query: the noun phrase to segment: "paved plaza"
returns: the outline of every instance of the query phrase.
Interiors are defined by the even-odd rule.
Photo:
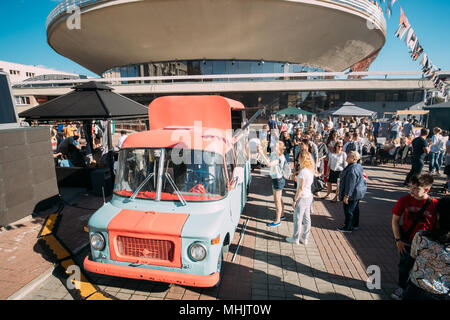
[[[139,280],[126,279],[86,273],[87,278],[98,293],[107,298],[123,300],[292,300],[300,299],[311,300],[387,300],[396,283],[398,258],[391,231],[391,211],[397,199],[408,191],[402,183],[410,166],[386,164],[381,166],[365,166],[365,171],[369,178],[367,196],[361,204],[361,229],[350,234],[343,234],[335,229],[343,225],[344,217],[342,204],[316,198],[313,207],[311,236],[307,245],[293,245],[283,240],[293,232],[292,201],[295,192],[293,183],[289,182],[283,194],[286,207],[287,220],[278,227],[270,228],[266,225],[276,215],[268,169],[258,169],[254,171],[248,201],[229,251],[225,257],[223,281],[218,288],[196,288]],[[67,276],[62,268],[57,265],[54,257],[37,238],[46,218],[50,214],[50,210],[35,217],[28,217],[0,232],[0,299],[29,300],[64,300],[83,299],[67,287]],[[66,203],[58,224],[57,237],[71,253],[74,261],[80,266],[89,249],[88,235],[83,229],[89,218],[103,203],[103,199],[77,190],[69,190],[64,196]],[[368,266],[378,266],[380,270],[381,289],[369,290],[366,283]],[[437,178],[432,192],[433,196],[439,196],[439,189],[444,182],[444,178]],[[235,255],[242,228],[248,222],[238,251]]]

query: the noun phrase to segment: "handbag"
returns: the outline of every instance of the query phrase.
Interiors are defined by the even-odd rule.
[[[292,175],[292,171],[288,162],[286,160],[282,168],[282,174],[284,179],[289,180],[290,180]]]
[[[326,185],[323,178],[322,177],[314,176],[313,182],[311,186],[311,191],[313,194],[321,191],[325,189],[326,187]]]

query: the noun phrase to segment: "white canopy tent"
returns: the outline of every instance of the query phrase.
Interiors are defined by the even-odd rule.
[[[349,102],[345,102],[345,103],[339,105],[331,109],[327,110],[324,111],[319,114],[319,116],[330,116],[334,117],[339,116],[344,116],[367,117],[372,117],[376,115],[377,113],[373,111],[368,110],[358,107],[354,104]]]

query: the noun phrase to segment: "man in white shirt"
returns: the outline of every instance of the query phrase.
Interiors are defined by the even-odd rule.
[[[124,130],[122,130],[121,133],[121,137],[120,137],[118,142],[117,144],[117,148],[120,150],[122,146],[123,143],[127,137],[127,132]]]
[[[399,117],[397,117],[391,122],[390,127],[390,137],[391,139],[395,139],[395,138],[399,137],[399,134],[402,128],[401,121],[400,123]]]
[[[327,126],[327,131],[329,132],[333,129],[334,125],[333,121],[332,120],[331,116],[328,117]]]

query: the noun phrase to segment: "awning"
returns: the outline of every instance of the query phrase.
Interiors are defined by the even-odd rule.
[[[323,111],[318,115],[323,116],[357,116],[361,117],[365,116],[369,117],[374,115],[377,113],[376,112],[358,107],[354,104],[349,102],[345,102],[345,103],[339,105],[331,109]]]
[[[281,114],[288,115],[300,115],[298,114],[307,115],[313,115],[315,114],[304,110],[301,110],[303,109],[292,107],[288,107],[290,108],[283,109],[277,112],[276,114],[279,115],[283,115]]]
[[[429,111],[423,110],[399,110],[395,113],[398,115],[424,115],[429,113]]]

